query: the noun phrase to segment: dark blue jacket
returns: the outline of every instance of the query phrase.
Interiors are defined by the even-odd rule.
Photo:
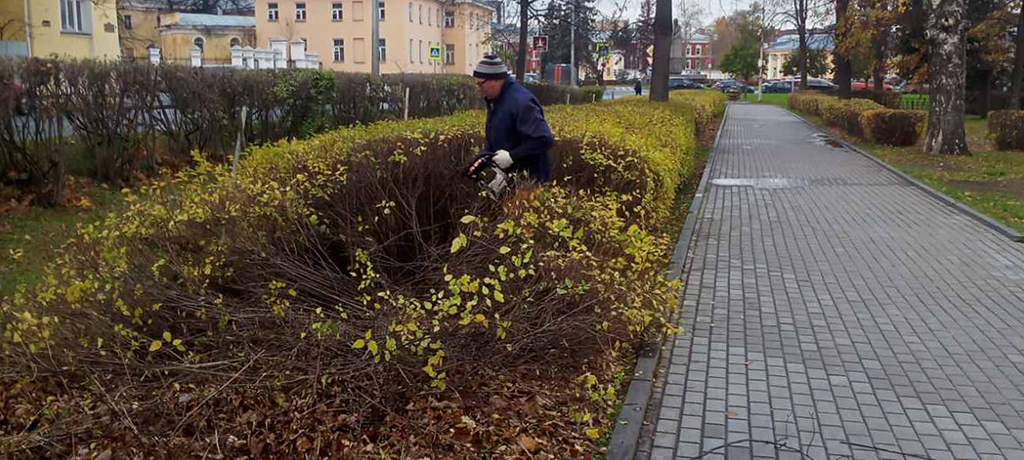
[[[513,171],[525,171],[533,179],[541,183],[551,181],[551,160],[548,152],[554,143],[553,136],[544,116],[543,110],[535,96],[511,78],[508,77],[497,99],[488,102],[488,109],[485,132],[486,136],[486,151],[493,152],[506,149],[513,159]]]

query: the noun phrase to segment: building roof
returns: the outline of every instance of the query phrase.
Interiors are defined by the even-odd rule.
[[[791,52],[799,48],[799,36],[794,34],[781,35],[767,47],[769,52]],[[811,35],[807,37],[808,47],[813,50],[830,50],[834,49],[833,39],[831,35],[823,34],[821,35]]]
[[[494,12],[496,11],[495,5],[495,1],[477,0],[455,0],[454,4],[471,4],[478,7]]]
[[[167,25],[174,25],[186,27],[255,27],[256,24],[255,17],[251,16],[217,15],[211,14],[179,13],[177,22]]]
[[[130,10],[153,10],[167,12],[181,11],[181,8],[174,7],[178,2],[167,0],[118,0],[118,8]],[[248,12],[253,12],[255,7],[255,0],[230,0],[221,4],[221,8],[225,13],[230,12],[233,14]]]

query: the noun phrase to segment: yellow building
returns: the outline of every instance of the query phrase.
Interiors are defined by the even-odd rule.
[[[0,40],[0,56],[19,56],[114,59],[119,57],[117,17],[115,0],[0,0],[0,25],[4,26]]]
[[[765,79],[782,79],[796,77],[796,75],[789,75],[784,72],[784,64],[789,55],[799,50],[799,37],[794,34],[786,34],[776,39],[767,47],[766,52]],[[832,69],[832,51],[834,47],[831,35],[812,35],[807,38],[808,47],[813,50],[820,50],[829,51],[826,58],[829,69]],[[830,80],[832,76],[832,70],[822,77]]]
[[[371,11],[374,0],[256,0],[256,35],[258,48],[268,48],[272,40],[292,41],[298,39],[305,42],[307,51],[319,53],[324,68],[338,71],[371,72],[371,52],[379,52],[381,73],[448,73],[471,74],[476,63],[489,49],[490,24],[494,9],[479,0],[380,0],[378,11]],[[371,44],[372,19],[371,14],[379,14],[379,44]],[[432,48],[436,54],[431,58]]]
[[[126,59],[149,59],[149,48],[159,48],[162,62],[190,64],[192,47],[196,45],[201,51],[201,61],[204,66],[230,65],[231,61],[230,47],[234,46],[255,47],[255,18],[251,16],[181,13],[164,11],[150,0],[122,0],[120,8],[120,39],[122,54]]]

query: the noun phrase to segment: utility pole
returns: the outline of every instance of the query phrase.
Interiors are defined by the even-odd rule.
[[[570,86],[575,87],[576,85],[576,74],[575,51],[575,45],[576,11],[575,2],[571,2],[570,6],[572,10],[570,17],[570,39],[571,43],[570,50],[570,64],[571,68],[570,73],[570,80],[571,78]]]
[[[761,5],[760,37],[759,56],[758,67],[759,65],[758,85],[757,89],[758,99],[758,103],[761,103],[763,99],[763,85],[764,63],[763,55],[764,49],[765,16],[765,6]]]
[[[372,17],[371,48],[371,71],[373,76],[380,76],[380,42],[379,19],[379,0],[373,0],[371,13]]]

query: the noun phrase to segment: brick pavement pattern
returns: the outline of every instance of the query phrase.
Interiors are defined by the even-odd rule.
[[[654,432],[645,453],[655,460],[691,458],[716,447],[744,439],[776,441],[801,450],[803,454],[760,443],[741,442],[701,458],[712,459],[913,459],[862,445],[934,459],[1024,459],[1024,248],[931,196],[854,151],[828,145],[820,132],[775,106],[732,105],[713,156],[711,175],[685,271],[682,320],[685,330],[668,345]]]

